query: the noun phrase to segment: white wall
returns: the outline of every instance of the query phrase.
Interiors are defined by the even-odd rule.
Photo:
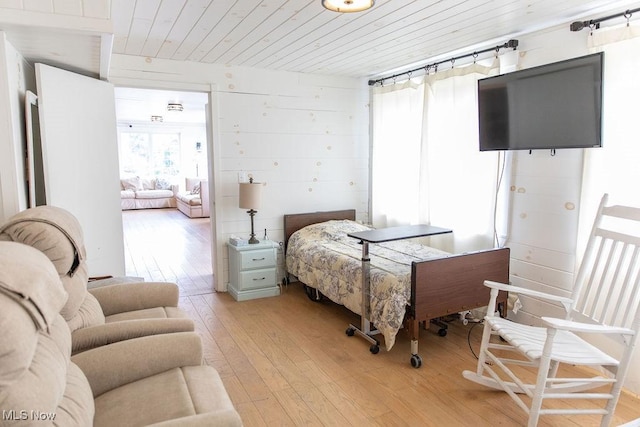
[[[265,228],[271,240],[283,240],[283,214],[335,209],[356,208],[360,219],[368,218],[368,87],[365,79],[303,74],[154,59],[114,54],[111,65],[110,80],[120,86],[181,90],[209,91],[213,87],[214,103],[213,140],[213,166],[217,178],[214,183],[216,220],[218,227],[216,276],[226,286],[228,279],[225,243],[230,235],[249,236],[250,222],[245,210],[238,208],[238,174],[243,171],[253,176],[256,181],[264,182],[263,205],[254,218],[258,236],[262,237]]]

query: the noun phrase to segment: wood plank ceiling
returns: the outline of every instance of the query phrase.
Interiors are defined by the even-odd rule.
[[[366,12],[341,14],[325,10],[317,0],[112,0],[112,16],[115,35],[113,53],[187,61],[224,64],[300,72],[369,77],[421,64],[427,60],[467,49],[466,53],[480,48],[502,43],[513,37],[553,25],[567,24],[573,20],[597,18],[606,12],[620,13],[631,7],[631,2],[612,0],[445,0],[436,1],[416,0],[376,0],[374,7]]]
[[[66,69],[108,79],[109,58],[111,53],[298,72],[365,77],[374,77],[419,66],[459,54],[494,46],[527,33],[556,25],[567,25],[574,20],[588,20],[639,7],[640,1],[618,0],[376,0],[373,8],[364,12],[343,14],[324,10],[320,0],[0,0],[0,30],[4,30],[10,42],[30,61],[54,65],[65,64]],[[622,17],[610,25],[624,22]]]

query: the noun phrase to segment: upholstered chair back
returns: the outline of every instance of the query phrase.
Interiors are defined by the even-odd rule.
[[[53,264],[68,295],[68,299],[61,312],[62,317],[67,321],[72,332],[77,329],[106,323],[105,318],[97,299],[87,292],[88,272],[86,261],[86,252],[82,229],[77,219],[69,212],[64,209],[53,206],[38,206],[21,212],[13,216],[4,224],[0,228],[0,241],[11,241],[23,243],[41,251]]]
[[[71,337],[68,325],[59,313],[67,303],[67,294],[53,264],[42,252],[23,244],[12,242],[0,242],[0,406],[3,412],[1,425],[30,425],[85,426],[92,425],[95,410],[92,392],[86,377],[78,367],[70,361]]]

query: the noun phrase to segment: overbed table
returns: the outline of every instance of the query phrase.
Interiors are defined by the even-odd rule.
[[[357,333],[360,336],[371,343],[370,349],[371,353],[376,354],[379,352],[379,342],[372,336],[380,333],[379,331],[370,329],[369,310],[370,312],[370,268],[369,243],[378,243],[444,234],[452,233],[452,230],[444,228],[421,224],[414,225],[383,228],[351,233],[346,234],[350,237],[360,240],[362,247],[362,304],[361,327],[359,328],[350,323],[346,331],[347,335],[352,336]]]

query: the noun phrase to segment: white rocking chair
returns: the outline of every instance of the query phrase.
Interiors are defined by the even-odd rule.
[[[620,206],[608,206],[606,193],[600,204],[587,246],[584,259],[576,276],[571,298],[565,298],[486,280],[485,285],[491,288],[491,297],[484,323],[484,329],[476,372],[464,371],[463,377],[480,384],[505,391],[528,415],[528,427],[536,426],[541,415],[561,415],[595,414],[602,416],[601,427],[610,424],[629,365],[640,326],[640,208]],[[520,324],[495,316],[496,298],[500,290],[543,299],[561,304],[568,314],[565,319],[542,317],[543,328]],[[560,363],[587,367],[578,370],[585,374],[583,378],[556,377]],[[519,379],[515,372],[528,374],[515,366],[531,366],[538,369],[535,383]],[[548,399],[570,399],[572,408],[549,408],[542,405]],[[590,404],[574,406],[575,399],[590,399]],[[597,401],[606,400],[605,408],[596,407]],[[502,340],[490,339],[497,334]]]

